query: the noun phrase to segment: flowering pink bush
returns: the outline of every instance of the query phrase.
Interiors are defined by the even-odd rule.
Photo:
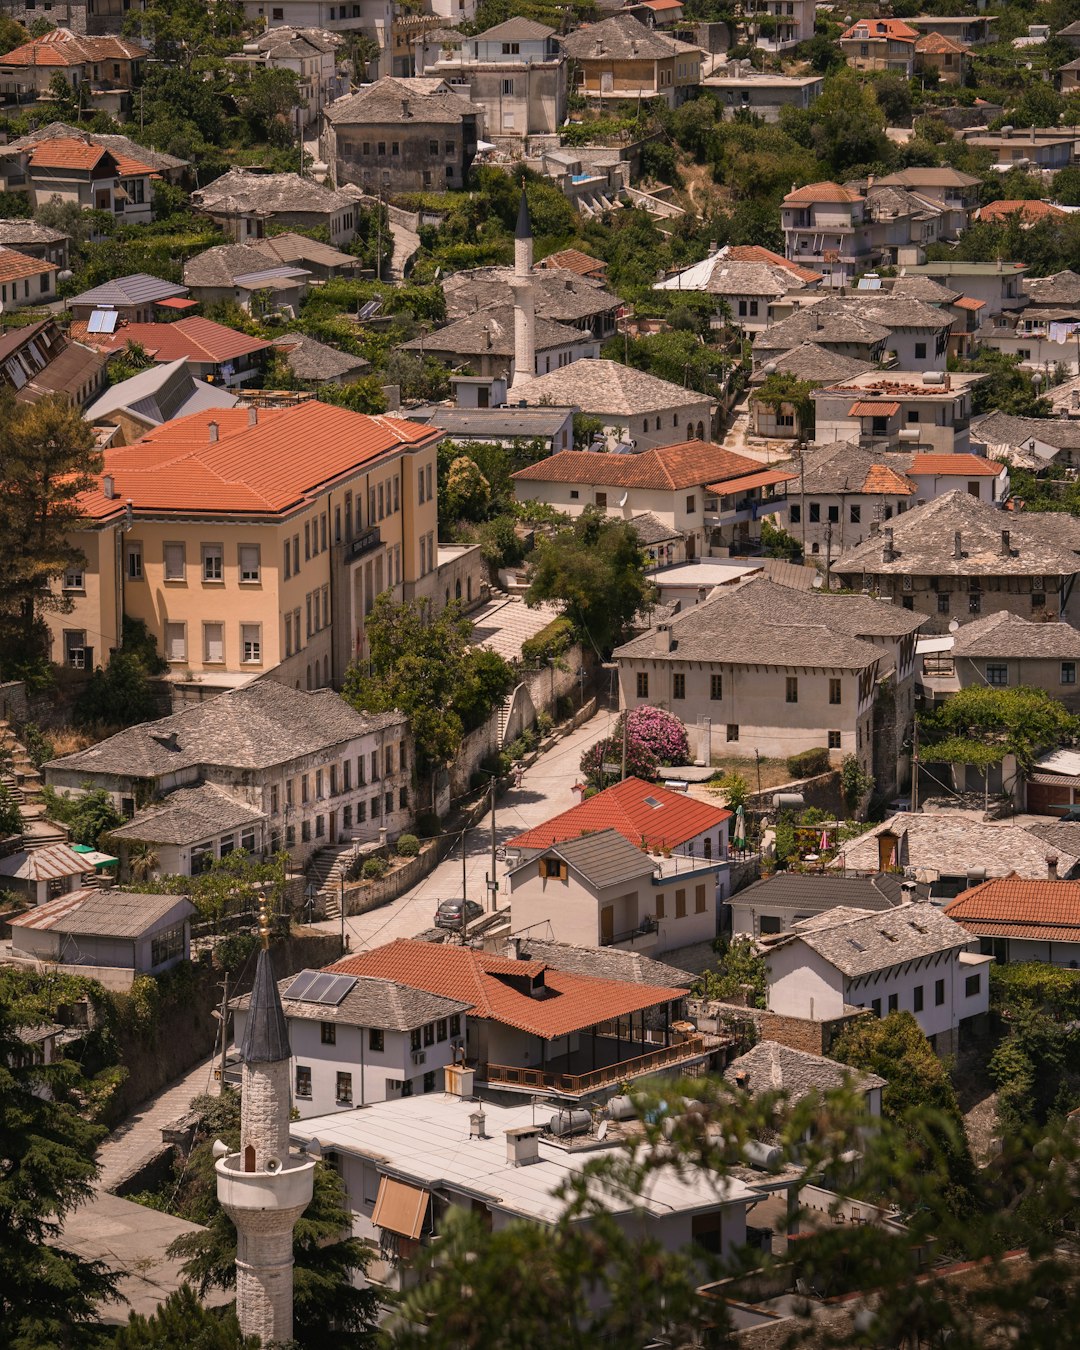
[[[677,717],[660,709],[645,705],[620,716],[615,725],[612,736],[598,743],[585,752],[580,762],[580,771],[590,786],[596,788],[611,784],[613,780],[610,774],[605,779],[601,772],[601,763],[606,762],[621,765],[623,749],[623,733],[624,719],[626,726],[626,775],[650,780],[655,779],[659,765],[672,766],[689,763],[689,745],[685,727]]]
[[[584,753],[580,762],[580,770],[590,788],[600,789],[619,780],[622,755],[621,729],[619,735],[605,739],[597,743]],[[626,775],[647,780],[655,779],[658,766],[656,758],[641,744],[627,742]],[[620,769],[613,774],[602,774],[602,763],[618,765]]]

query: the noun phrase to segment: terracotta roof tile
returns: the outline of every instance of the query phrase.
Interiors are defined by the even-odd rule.
[[[463,947],[403,939],[359,955],[347,957],[327,967],[329,971],[387,979],[470,1005],[470,1017],[489,1019],[548,1040],[590,1027],[595,1023],[685,997],[685,990],[662,986],[602,979],[557,970],[541,961],[518,961]],[[541,979],[548,996],[534,998],[524,983]]]
[[[789,193],[783,199],[783,204],[821,203],[854,203],[863,200],[858,192],[831,181],[825,181],[804,186]]]
[[[966,54],[969,49],[964,45],[955,41],[943,34],[931,32],[917,40],[915,50],[921,54]]]
[[[564,840],[577,838],[586,833],[613,828],[637,845],[643,838],[649,847],[677,847],[707,830],[720,825],[731,816],[731,812],[651,783],[631,777],[600,792],[580,804],[513,838],[507,846],[514,848],[543,848]]]
[[[1080,882],[1063,880],[1023,879],[1015,874],[992,879],[961,893],[945,907],[944,914],[978,936],[995,936],[1025,938],[1034,940],[1080,942]]]
[[[120,324],[114,333],[87,335],[89,340],[104,350],[111,352],[123,351],[130,342],[141,345],[160,362],[184,359],[202,363],[230,361],[272,347],[272,342],[255,338],[201,316],[193,316],[173,322]]]
[[[79,497],[80,508],[89,519],[107,519],[120,513],[129,497],[136,503],[135,513],[178,512],[280,514],[294,507],[320,486],[386,454],[438,440],[439,430],[389,416],[372,417],[313,400],[289,408],[262,410],[252,426],[247,408],[211,408],[165,423],[131,445],[105,451],[103,473],[113,477],[115,496],[107,499],[99,487]],[[218,440],[211,441],[210,423],[218,425]]]
[[[812,283],[822,279],[821,274],[800,265],[760,245],[731,245],[726,248],[726,256],[733,261],[742,262],[760,262],[782,267],[800,279]]]
[[[708,490],[716,492],[720,496],[730,495],[760,487],[770,486],[797,478],[799,473],[795,470],[763,469],[760,471],[706,485]]]
[[[148,54],[145,49],[114,36],[89,37],[75,35],[68,30],[57,28],[0,56],[0,66],[48,66],[69,67],[89,63],[120,60],[144,60]]]
[[[848,417],[887,416],[894,416],[900,412],[900,404],[892,401],[868,400],[854,402],[847,413]]]
[[[149,166],[119,151],[114,152],[91,140],[75,137],[58,137],[41,142],[33,148],[29,162],[31,169],[63,169],[90,170],[96,167],[103,157],[112,157],[121,176],[144,174],[153,174],[154,170]]]
[[[996,477],[1004,470],[999,461],[992,461],[980,456],[964,454],[947,454],[917,453],[913,458],[911,466],[908,470],[909,474],[932,474],[940,476],[977,477],[981,476]]]
[[[760,470],[760,463],[711,443],[695,440],[651,449],[634,454],[618,455],[600,452],[561,451],[511,475],[515,481],[584,482],[591,484],[664,490],[672,490],[739,477]]]
[[[918,32],[899,20],[893,19],[863,19],[856,22],[841,35],[840,41],[849,40],[863,40],[881,38],[914,43],[920,36]]]
[[[554,268],[569,271],[578,275],[602,277],[606,271],[606,263],[577,249],[569,248],[548,255],[538,266],[545,268]]]
[[[962,296],[953,303],[956,308],[974,311],[985,307],[986,303],[973,297],[966,296]]]
[[[983,221],[1003,221],[1014,215],[1019,215],[1024,222],[1034,222],[1045,218],[1064,219],[1068,213],[1054,204],[1039,200],[1015,200],[1003,199],[986,204],[979,210],[979,218]]]
[[[24,254],[13,249],[0,247],[0,282],[10,282],[58,270],[55,264]]]
[[[870,467],[863,484],[863,492],[870,494],[910,494],[910,481],[889,466],[877,464]]]

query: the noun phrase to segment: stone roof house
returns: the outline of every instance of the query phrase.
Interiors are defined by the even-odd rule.
[[[336,190],[294,173],[266,173],[232,167],[224,175],[192,193],[192,205],[219,225],[226,234],[239,243],[262,237],[268,225],[291,226],[303,229],[323,228],[328,231],[330,243],[336,245],[350,243],[356,231],[356,199],[352,194]]]
[[[437,358],[456,370],[463,367],[478,375],[506,378],[510,382],[516,377],[515,348],[515,316],[513,306],[490,307],[452,322],[441,328],[403,343],[401,348]],[[536,376],[559,371],[573,362],[599,357],[600,343],[595,337],[576,328],[538,316],[534,321],[535,353],[535,369],[526,373]]]
[[[893,603],[929,617],[927,631],[945,631],[953,619],[964,622],[1002,609],[1024,617],[1069,618],[1074,609],[1073,590],[1080,558],[1050,527],[1045,532],[1036,517],[1018,513],[1003,515],[999,508],[959,491],[951,491],[896,518],[877,538],[869,539],[843,555],[836,568],[845,585],[891,599]]]
[[[782,1093],[792,1105],[813,1093],[821,1096],[848,1086],[865,1097],[868,1114],[880,1116],[882,1090],[888,1083],[875,1074],[853,1069],[836,1061],[765,1039],[730,1063],[724,1072],[725,1081],[755,1096],[770,1093]]]
[[[830,876],[817,873],[776,872],[773,876],[756,881],[735,893],[730,900],[733,933],[756,937],[787,931],[795,923],[840,906],[868,911],[885,912],[905,903],[921,891],[920,898],[926,899],[929,888],[924,885],[918,887],[893,873],[859,876]]]
[[[537,267],[531,273],[535,318],[577,328],[584,334],[603,340],[616,332],[616,317],[622,306],[621,299],[605,289],[600,281],[560,269]],[[452,321],[494,308],[503,308],[514,303],[511,281],[514,271],[510,268],[487,267],[466,270],[450,274],[443,281],[448,320]]]
[[[677,106],[700,84],[703,52],[700,48],[656,31],[629,14],[617,14],[598,23],[582,25],[562,39],[562,46],[574,65],[577,92],[585,97],[611,101],[661,97],[672,107]]]
[[[972,419],[970,433],[972,442],[984,448],[987,454],[997,459],[1007,459],[1016,466],[1041,471],[1056,465],[1071,469],[1080,465],[1080,422],[1071,417],[1061,416],[1059,407],[1059,416],[1051,418],[1039,418],[1016,416],[1000,412],[990,412]],[[1049,390],[1048,394],[1053,398],[1055,391]]]
[[[365,358],[337,350],[303,333],[285,333],[274,341],[274,346],[283,356],[295,378],[317,386],[324,382],[346,384],[354,382],[370,372],[371,364]]]
[[[803,543],[805,552],[834,559],[861,543],[883,522],[903,513],[916,498],[917,485],[905,475],[902,463],[888,463],[884,454],[860,447],[856,442],[838,440],[811,448],[802,458],[796,499],[794,479],[787,505],[787,528]]]

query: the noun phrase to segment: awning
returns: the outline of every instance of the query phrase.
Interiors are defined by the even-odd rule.
[[[413,1240],[420,1239],[430,1197],[428,1191],[385,1176],[381,1180],[372,1219],[374,1225]]]
[[[707,485],[707,491],[723,496],[733,495],[740,492],[788,481],[799,476],[797,471],[765,470],[753,473]]]

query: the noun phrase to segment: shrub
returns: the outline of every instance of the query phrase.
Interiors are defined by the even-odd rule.
[[[828,748],[823,747],[815,747],[788,757],[786,761],[787,770],[793,778],[803,778],[826,772],[830,767],[830,760]]]
[[[383,857],[373,856],[364,861],[361,871],[362,877],[366,880],[376,880],[382,878],[386,873],[388,869],[387,861]]]
[[[404,833],[397,839],[396,850],[400,857],[416,857],[420,850],[420,842],[416,834]]]
[[[515,762],[521,760],[527,752],[527,747],[523,737],[518,737],[508,746],[508,751],[511,761]]]
[[[574,712],[574,706],[572,697],[567,694],[559,696],[556,703],[556,716],[560,721],[567,720],[573,716]]]
[[[214,957],[219,967],[230,974],[234,974],[240,970],[259,945],[259,940],[253,933],[238,933],[225,938],[214,947]]]
[[[551,657],[557,657],[567,650],[573,639],[573,623],[563,615],[552,621],[532,637],[523,642],[521,650],[522,660],[528,665],[542,665]]]
[[[433,812],[420,812],[416,820],[416,833],[422,840],[437,836],[441,831],[441,823],[437,814]]]
[[[550,734],[553,727],[553,720],[549,712],[542,711],[536,716],[536,731],[540,737],[545,737]]]

